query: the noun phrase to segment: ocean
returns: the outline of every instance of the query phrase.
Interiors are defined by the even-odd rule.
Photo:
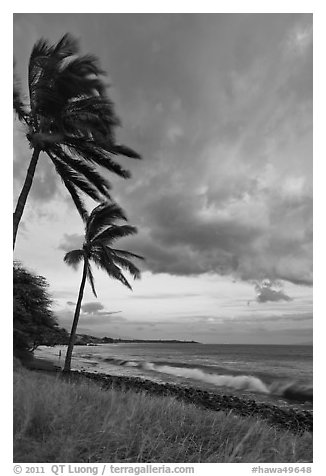
[[[119,375],[140,377],[163,383],[172,383],[194,387],[225,394],[232,394],[261,401],[269,401],[276,405],[312,408],[312,384],[313,350],[312,346],[290,345],[234,345],[178,343],[120,343],[118,344],[102,344],[94,346],[75,346],[72,363],[72,369]],[[36,357],[50,358],[57,363],[63,364],[66,346],[57,346],[53,348],[41,347],[35,352]],[[57,357],[61,348],[63,356]]]

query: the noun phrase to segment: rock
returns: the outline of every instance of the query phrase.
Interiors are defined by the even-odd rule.
[[[100,383],[103,389],[107,389],[114,388],[124,390],[132,390],[138,392],[144,391],[154,395],[173,396],[178,400],[182,400],[210,410],[231,412],[236,415],[244,417],[255,417],[265,420],[270,424],[278,428],[290,430],[294,433],[302,433],[306,431],[312,432],[313,426],[313,414],[311,410],[306,410],[300,411],[293,409],[283,409],[276,406],[245,399],[230,395],[221,395],[191,387],[179,386],[171,384],[161,384],[147,380],[134,377],[121,377],[98,373],[92,373],[82,370],[81,372],[75,371],[71,371],[71,377],[76,379],[81,378],[88,378]]]

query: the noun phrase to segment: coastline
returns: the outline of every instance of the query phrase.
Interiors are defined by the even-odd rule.
[[[192,387],[212,393],[235,396],[240,398],[286,409],[291,408],[296,411],[313,410],[313,393],[312,382],[309,376],[309,369],[304,368],[300,378],[301,368],[295,375],[287,370],[289,365],[286,361],[284,368],[280,366],[262,366],[255,368],[250,362],[246,363],[246,353],[243,361],[237,357],[236,362],[229,362],[233,355],[226,355],[222,360],[221,364],[209,362],[202,366],[202,360],[200,354],[198,362],[193,360],[193,352],[189,361],[189,354],[179,361],[179,356],[166,356],[166,348],[148,352],[141,349],[126,347],[101,345],[95,352],[87,346],[81,346],[73,355],[71,369],[114,376],[133,377],[145,379],[161,384],[174,384],[180,387]],[[55,365],[62,366],[67,346],[61,346],[49,347],[43,346],[35,350],[34,356],[51,360]],[[176,350],[172,347],[172,354]]]
[[[143,378],[126,376],[112,375],[96,372],[89,372],[85,370],[72,370],[70,374],[64,378],[72,382],[79,381],[85,379],[91,380],[97,383],[104,389],[113,389],[127,391],[144,392],[150,395],[161,396],[169,396],[204,409],[229,413],[243,417],[255,417],[265,421],[272,426],[281,430],[289,431],[295,434],[302,434],[307,431],[311,433],[313,430],[313,410],[295,410],[291,408],[285,409],[271,404],[258,402],[254,400],[242,398],[233,395],[207,391],[190,386],[181,386],[169,383],[159,383]],[[33,359],[28,366],[29,370],[48,372],[61,372],[61,366],[57,365],[53,361],[39,357]]]

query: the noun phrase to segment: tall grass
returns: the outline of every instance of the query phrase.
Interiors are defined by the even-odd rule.
[[[312,462],[312,436],[307,433],[301,436],[295,436],[290,433],[277,431],[261,421],[251,418],[244,419],[230,414],[201,410],[192,405],[181,403],[170,397],[156,397],[130,391],[124,392],[115,390],[103,391],[96,383],[86,381],[74,383],[63,381],[59,376],[42,374],[18,368],[14,373],[14,462],[21,462],[200,462]]]

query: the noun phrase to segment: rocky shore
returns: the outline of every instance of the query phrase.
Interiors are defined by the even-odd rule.
[[[231,412],[242,417],[257,417],[266,421],[273,426],[279,429],[288,430],[294,433],[301,434],[306,431],[313,432],[313,414],[311,410],[297,411],[291,408],[287,409],[281,408],[277,406],[258,402],[252,400],[229,395],[223,395],[191,387],[183,387],[171,384],[161,384],[135,377],[111,376],[106,374],[94,373],[83,371],[73,371],[69,374],[68,378],[72,380],[77,380],[84,378],[93,380],[100,384],[104,389],[113,388],[121,390],[130,390],[138,392],[145,391],[152,395],[163,396],[172,396],[179,400],[190,403],[202,408],[217,411]]]

